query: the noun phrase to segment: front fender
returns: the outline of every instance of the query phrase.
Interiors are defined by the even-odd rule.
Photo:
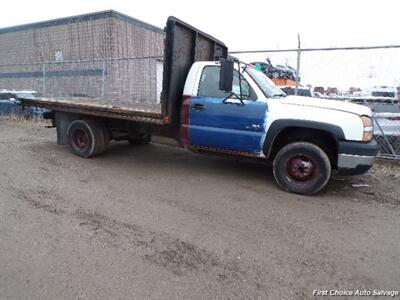
[[[314,129],[327,132],[329,133],[338,140],[345,140],[345,135],[341,127],[332,124],[320,122],[304,120],[281,119],[279,120],[275,120],[269,127],[267,131],[263,148],[264,155],[268,158],[270,156],[272,147],[276,138],[282,130],[293,127],[294,128]]]

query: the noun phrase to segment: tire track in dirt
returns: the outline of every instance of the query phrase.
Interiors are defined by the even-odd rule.
[[[266,277],[267,272],[255,264],[246,265],[246,262],[230,258],[220,258],[217,253],[211,252],[163,232],[150,231],[138,225],[122,222],[95,211],[79,208],[75,209],[69,206],[66,200],[52,192],[41,189],[28,191],[9,185],[9,190],[20,200],[33,209],[43,211],[58,216],[69,217],[80,226],[86,230],[92,232],[91,240],[96,239],[105,243],[110,247],[115,247],[128,251],[134,255],[140,256],[144,262],[160,267],[177,276],[186,276],[191,275],[215,278],[216,284],[225,286],[235,290],[237,289],[245,294],[245,291],[256,291],[261,295],[266,296],[271,288],[269,283],[278,284],[280,278]]]

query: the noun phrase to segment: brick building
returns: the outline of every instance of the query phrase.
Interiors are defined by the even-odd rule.
[[[59,97],[64,96],[84,96],[96,98],[121,99],[128,102],[148,102],[150,106],[156,103],[161,89],[163,46],[164,33],[162,29],[117,12],[111,10],[0,29],[0,89],[14,89],[35,90],[45,96]]]

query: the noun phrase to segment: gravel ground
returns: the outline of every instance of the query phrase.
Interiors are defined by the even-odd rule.
[[[0,120],[0,299],[228,299],[310,299],[314,289],[368,289],[399,290],[400,266],[400,167],[395,164],[379,164],[367,175],[348,178],[334,178],[326,189],[317,196],[307,197],[285,193],[276,186],[269,167],[193,154],[180,149],[154,143],[146,146],[133,147],[125,143],[114,143],[106,154],[98,158],[86,160],[70,154],[67,148],[55,144],[55,130],[42,128],[40,124]]]

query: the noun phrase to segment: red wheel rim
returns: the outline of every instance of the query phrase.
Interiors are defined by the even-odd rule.
[[[73,139],[74,144],[79,150],[83,150],[87,147],[89,140],[87,135],[86,132],[80,129],[78,129],[73,132],[72,140]]]
[[[287,160],[285,166],[285,170],[287,177],[295,181],[301,182],[305,182],[313,179],[316,175],[317,171],[317,167],[315,163],[312,159],[305,155],[294,155]]]

